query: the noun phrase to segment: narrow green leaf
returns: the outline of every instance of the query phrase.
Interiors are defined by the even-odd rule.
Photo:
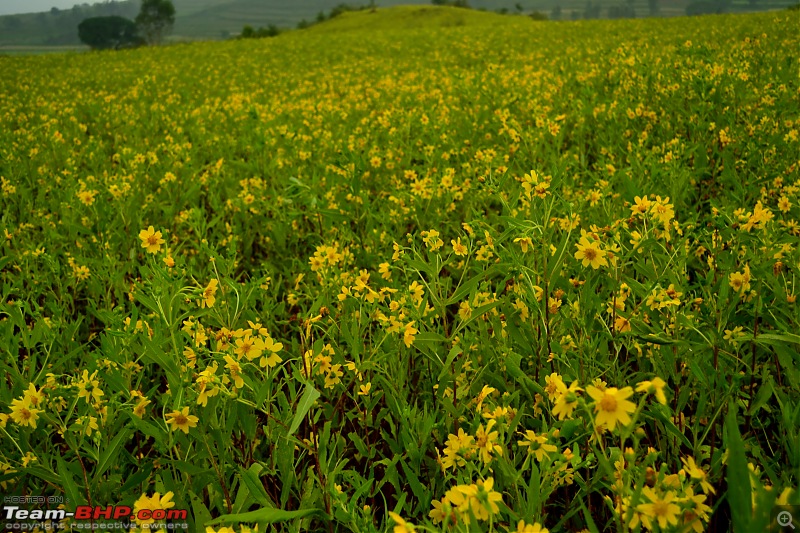
[[[86,502],[73,477],[73,474],[70,470],[67,463],[62,457],[57,455],[56,458],[60,484],[63,485],[66,495],[69,500],[69,508],[74,508],[74,506],[86,504]]]
[[[102,452],[94,474],[93,479],[96,482],[114,462],[122,449],[124,444],[130,436],[131,430],[125,427]]]
[[[457,356],[463,352],[459,345],[454,345],[451,349],[442,367],[442,369],[437,379],[437,382],[441,382],[442,379],[448,371],[452,363]]]
[[[198,495],[190,491],[190,495],[194,519],[195,521],[195,529],[198,531],[203,531],[206,525],[211,524],[212,517],[210,512],[207,507],[199,497]]]
[[[293,435],[299,427],[305,417],[312,407],[315,401],[320,397],[320,393],[314,386],[307,382],[302,396],[298,404],[296,413],[289,431],[288,435]]]
[[[418,477],[405,462],[401,459],[400,464],[414,495],[420,504],[427,501],[429,497],[428,491],[423,486],[420,482]]]
[[[247,522],[270,523],[287,521],[305,517],[316,514],[323,514],[321,510],[317,509],[307,509],[290,511],[266,507],[258,510],[244,513],[223,515],[205,524],[208,525],[214,525],[222,523],[236,523]]]
[[[246,470],[242,468],[240,470],[240,474],[243,484],[247,487],[249,494],[253,497],[255,501],[263,507],[270,507],[274,508],[275,504],[270,499],[259,477],[259,475],[263,468],[260,464],[256,463]]]
[[[751,482],[743,441],[739,430],[735,404],[730,402],[726,418],[725,427],[729,452],[726,476],[727,486],[727,499],[730,507],[733,526],[733,531],[737,533],[745,533],[750,531],[750,522],[752,515]]]

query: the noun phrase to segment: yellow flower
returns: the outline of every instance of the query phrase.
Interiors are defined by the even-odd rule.
[[[567,390],[567,388],[560,375],[556,373],[553,373],[545,377],[546,385],[544,389],[548,397],[552,401],[556,401],[561,392]]]
[[[431,504],[433,508],[428,515],[435,524],[443,523],[451,526],[458,523],[458,514],[449,501],[445,497],[441,500],[433,500]]]
[[[709,506],[705,504],[706,497],[703,493],[695,496],[692,488],[688,487],[685,492],[683,501],[691,506],[688,508],[684,507],[682,519],[684,527],[682,531],[686,532],[693,531],[696,533],[702,533],[705,531],[704,522],[708,522],[709,514],[712,510]],[[781,505],[781,502],[776,502],[776,505]]]
[[[549,533],[549,530],[543,527],[538,523],[531,524],[527,524],[522,520],[520,520],[517,526],[516,533]]]
[[[685,467],[681,470],[686,473],[691,479],[699,481],[704,494],[709,494],[707,493],[715,494],[715,488],[707,481],[707,473],[697,465],[692,455],[684,458],[680,458],[684,466]]]
[[[494,392],[496,391],[496,389],[487,385],[484,385],[481,391],[476,398],[477,405],[476,406],[476,413],[481,411],[482,404],[485,399]]]
[[[497,453],[497,455],[502,455],[503,450],[501,446],[496,442],[499,434],[497,431],[491,431],[497,420],[489,420],[485,429],[481,424],[476,432],[475,441],[475,446],[479,453],[483,462],[487,464],[491,462],[493,453]]]
[[[444,455],[442,462],[443,469],[459,466],[464,467],[466,463],[465,459],[468,459],[472,453],[474,445],[474,438],[470,435],[464,432],[463,428],[459,428],[458,434],[449,434],[447,444],[443,451]]]
[[[140,520],[138,517],[140,511],[145,510],[151,511],[160,510],[165,510],[174,507],[175,503],[171,501],[174,493],[170,491],[161,496],[159,492],[155,492],[151,498],[144,494],[134,503],[134,507],[132,515],[139,526],[146,526],[155,523],[153,519]]]
[[[594,269],[597,269],[601,266],[607,266],[606,252],[602,250],[598,242],[594,241],[590,242],[586,236],[582,236],[577,246],[578,250],[574,256],[577,260],[581,260],[584,267],[590,266]]]
[[[32,407],[28,397],[21,399],[12,400],[10,417],[14,422],[21,426],[28,425],[35,430],[36,426],[36,421],[41,410]]]
[[[403,336],[403,339],[406,347],[410,347],[414,343],[415,336],[418,332],[418,329],[414,327],[415,321],[412,321],[405,325]]]
[[[140,231],[139,236],[142,242],[141,245],[149,253],[153,254],[157,253],[165,242],[160,231],[156,231],[152,225],[148,229]]]
[[[422,231],[421,233],[424,242],[428,248],[432,251],[437,251],[444,243],[439,237],[439,232],[433,229],[429,231]]]
[[[24,393],[24,399],[28,400],[30,405],[33,407],[38,407],[44,399],[44,394],[42,390],[38,390],[33,383],[30,383],[28,389]]]
[[[241,378],[242,369],[240,365],[237,360],[233,359],[229,354],[223,357],[227,364],[226,365],[230,373],[231,378],[234,383],[234,387],[238,389],[244,387],[244,382],[242,376]]]
[[[415,530],[414,526],[406,521],[396,513],[390,511],[389,514],[392,519],[396,524],[393,530],[393,533],[413,533]]]
[[[572,413],[576,408],[578,404],[578,398],[577,393],[582,391],[583,389],[578,386],[578,382],[574,381],[569,387],[568,389],[562,385],[562,389],[557,397],[553,410],[553,414],[557,416],[559,420],[571,417]]]
[[[381,275],[382,279],[387,280],[391,280],[390,264],[386,262],[384,262],[379,264],[379,272]]]
[[[653,530],[653,525],[651,520],[657,520],[660,530],[665,530],[668,524],[675,526],[678,524],[678,518],[680,511],[680,507],[674,503],[675,497],[674,492],[668,491],[662,496],[658,496],[654,490],[649,487],[645,487],[643,493],[652,503],[640,504],[635,508],[641,515],[641,519],[644,526],[649,530]]]
[[[141,398],[134,408],[132,413],[140,419],[144,416],[146,406],[152,402],[145,398]]]
[[[751,273],[750,272],[749,265],[745,265],[742,273],[736,272],[729,275],[729,282],[731,287],[742,295],[750,290]]]
[[[77,193],[77,196],[83,204],[88,206],[93,204],[95,200],[95,196],[99,193],[95,190],[82,190]]]
[[[91,436],[93,431],[99,431],[99,427],[97,423],[97,418],[89,416],[90,417],[79,417],[77,421],[78,425],[80,425],[83,432],[85,432],[87,436]]]
[[[250,361],[251,361],[262,354],[264,347],[264,341],[258,338],[254,339],[249,332],[244,337],[235,340],[235,345],[236,347],[234,351],[238,357],[244,356]]]
[[[649,394],[655,394],[657,401],[663,405],[666,405],[667,401],[664,393],[664,389],[666,385],[665,381],[659,377],[655,377],[652,381],[643,381],[638,384],[636,391],[639,392],[643,392]]]
[[[477,492],[475,500],[480,506],[480,512],[476,512],[476,517],[486,519],[499,513],[499,508],[498,503],[502,502],[502,494],[492,490],[494,481],[491,477],[484,480],[477,480]]]
[[[189,407],[184,407],[182,411],[174,411],[166,415],[167,422],[171,427],[172,431],[180,429],[186,434],[188,434],[191,427],[196,427],[199,419],[193,415],[189,415]]]
[[[647,199],[647,197],[641,198],[643,197],[636,196],[634,200],[635,204],[631,208],[632,216],[641,215],[645,214],[650,209],[651,205],[651,201]]]
[[[466,246],[461,243],[460,237],[456,240],[451,240],[451,244],[452,244],[455,255],[459,256],[463,256],[467,255],[468,251]]]
[[[202,295],[203,299],[201,302],[201,307],[205,307],[212,308],[216,300],[215,295],[217,291],[218,285],[218,279],[212,279],[204,290]]]
[[[527,253],[529,249],[533,247],[533,243],[531,237],[522,237],[518,238],[515,238],[513,242],[519,243],[523,253]]]
[[[264,342],[263,350],[270,354],[267,356],[262,356],[259,363],[262,368],[272,368],[282,361],[282,358],[276,353],[283,349],[283,344],[279,342],[276,343],[269,335]]]
[[[518,441],[518,445],[522,447],[528,447],[528,453],[534,456],[538,462],[543,461],[548,454],[557,450],[556,446],[547,443],[547,437],[543,435],[537,435],[533,430],[526,430],[525,434],[526,440]]]
[[[99,388],[99,380],[95,379],[98,371],[93,372],[91,376],[88,374],[88,370],[84,370],[83,373],[81,382],[77,385],[79,389],[79,397],[85,399],[87,403],[98,403],[100,399],[105,393]]]
[[[595,401],[595,412],[597,413],[595,424],[598,426],[604,425],[610,432],[619,424],[623,426],[628,424],[631,420],[630,414],[635,412],[636,405],[626,399],[633,394],[633,389],[630,387],[619,389],[612,387],[601,390],[593,386],[588,386],[586,391]]]

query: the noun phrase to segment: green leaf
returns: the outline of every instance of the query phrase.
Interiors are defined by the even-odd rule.
[[[429,499],[429,493],[420,482],[418,477],[405,462],[401,460],[400,464],[408,482],[414,494],[418,501],[418,505],[424,505]]]
[[[679,439],[684,446],[691,448],[692,445],[688,438],[680,431],[671,419],[660,410],[658,406],[656,406],[651,410],[647,411],[651,416],[662,423],[667,431],[669,433]]]
[[[153,463],[145,463],[137,473],[130,476],[125,483],[119,490],[120,494],[124,494],[129,490],[140,485],[149,477],[153,469]]]
[[[258,503],[263,507],[275,507],[274,503],[270,500],[259,477],[260,473],[263,469],[262,465],[256,463],[246,470],[241,467],[240,475],[244,485],[246,486],[250,494],[254,499]]]
[[[800,335],[797,335],[789,333],[776,334],[770,333],[765,333],[763,334],[759,334],[756,338],[756,342],[771,345],[778,343],[787,343],[800,344]],[[750,334],[746,337],[743,337],[742,340],[749,340]]]
[[[354,432],[349,432],[348,436],[355,446],[358,452],[365,458],[371,458],[369,450],[361,438],[358,434]]]
[[[442,364],[442,369],[437,379],[437,382],[441,383],[442,379],[449,370],[451,365],[455,358],[463,352],[459,345],[454,345],[451,349],[443,365]]]
[[[124,428],[112,441],[105,449],[101,455],[94,474],[93,478],[95,482],[100,479],[107,469],[113,464],[122,448],[123,445],[130,436],[130,429]]]
[[[140,431],[146,435],[153,438],[158,442],[163,445],[164,432],[157,427],[150,423],[137,417],[131,413],[129,413],[129,417],[134,426]]]
[[[774,391],[773,384],[773,379],[770,377],[765,383],[760,386],[758,392],[752,405],[749,410],[748,415],[751,416],[755,415],[768,401],[772,396]]]
[[[499,271],[498,266],[494,265],[493,266],[480,272],[460,285],[451,296],[444,301],[444,305],[450,305],[461,302],[463,298],[471,293],[473,289],[477,288],[481,281],[485,280]]]
[[[750,474],[748,469],[743,440],[740,433],[736,413],[736,407],[734,402],[730,402],[725,424],[729,452],[726,476],[727,486],[727,498],[731,511],[734,533],[745,533],[750,531],[750,522],[752,515],[751,484]]]
[[[580,505],[583,511],[584,517],[586,521],[586,526],[590,533],[599,533],[599,530],[592,517],[591,514],[585,504],[581,500]]]
[[[63,485],[65,493],[69,500],[70,508],[74,508],[74,506],[87,504],[75,481],[67,463],[61,456],[56,456],[57,466],[60,480],[58,484]]]
[[[198,495],[191,491],[189,491],[195,523],[195,529],[198,531],[203,531],[206,525],[211,524],[212,517],[210,512]]]
[[[232,523],[249,522],[268,523],[281,522],[305,517],[316,514],[324,514],[320,509],[308,509],[289,511],[266,507],[258,510],[244,513],[223,515],[206,523],[206,525],[214,525],[222,523]]]
[[[307,383],[302,397],[298,404],[296,412],[291,426],[287,435],[293,435],[299,427],[303,420],[310,410],[315,402],[320,396],[320,392],[311,384]]]

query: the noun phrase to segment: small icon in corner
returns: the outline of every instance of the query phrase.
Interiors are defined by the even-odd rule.
[[[778,525],[783,528],[784,527],[789,527],[793,530],[795,530],[795,526],[793,524],[793,518],[792,514],[788,511],[783,511],[777,514],[777,519]]]

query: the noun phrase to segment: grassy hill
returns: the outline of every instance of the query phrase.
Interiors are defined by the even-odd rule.
[[[174,0],[177,16],[172,40],[219,39],[238,34],[245,24],[255,27],[273,25],[283,28],[295,28],[300,21],[314,22],[320,13],[327,14],[343,0],[295,0],[288,2],[281,0]],[[71,9],[0,17],[0,47],[23,46],[52,46],[79,45],[76,27],[83,19],[94,16],[117,15],[134,18],[139,8],[139,0],[127,0],[93,5],[77,5]],[[536,11],[552,16],[557,5],[560,9],[560,18],[565,20],[583,18],[587,5],[587,0],[473,0],[469,3],[476,9],[527,14]],[[624,4],[632,7],[637,17],[649,16],[650,12],[648,0],[592,0],[591,4],[599,8],[599,18],[609,17],[609,10]],[[792,4],[795,0],[762,0],[752,4],[749,0],[733,0],[727,11],[735,13],[758,10],[780,9]],[[683,16],[690,0],[659,0],[658,16]],[[379,0],[375,3],[381,8],[405,4],[430,5],[428,0]],[[402,26],[419,22],[418,18],[408,18],[407,14],[397,17],[396,22]],[[477,13],[464,10],[463,17],[474,21]],[[390,26],[395,23],[386,18],[381,24]],[[358,24],[358,19],[348,18],[348,24]],[[329,28],[344,29],[341,23]],[[352,1],[351,5],[359,5],[359,1]]]

